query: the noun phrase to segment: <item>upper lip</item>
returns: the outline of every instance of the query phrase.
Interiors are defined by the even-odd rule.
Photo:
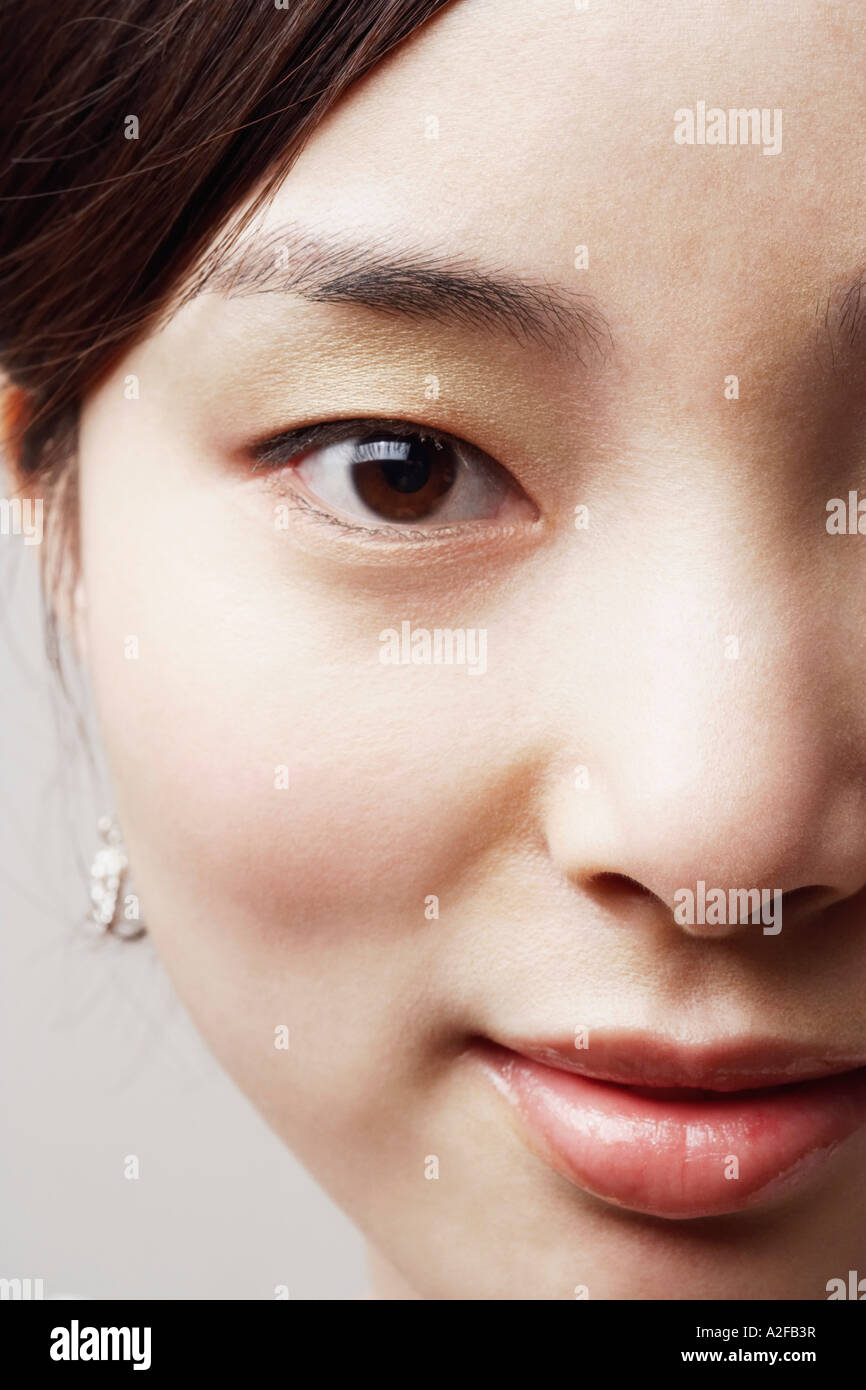
[[[737,1038],[710,1042],[682,1042],[645,1033],[589,1029],[586,1047],[576,1047],[574,1037],[551,1041],[503,1041],[498,1044],[523,1057],[560,1070],[627,1087],[685,1088],[724,1092],[781,1086],[838,1075],[866,1066],[866,1047],[859,1054],[818,1044],[800,1045],[771,1040]]]

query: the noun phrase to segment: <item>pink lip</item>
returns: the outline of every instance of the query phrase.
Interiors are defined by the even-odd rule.
[[[866,1123],[866,1066],[863,1058],[807,1054],[773,1044],[736,1044],[685,1048],[637,1034],[593,1034],[588,1048],[576,1051],[574,1044],[515,1044],[507,1047],[484,1040],[471,1049],[486,1074],[512,1107],[525,1140],[563,1176],[601,1199],[637,1212],[673,1219],[713,1216],[742,1210],[791,1191],[844,1140]]]

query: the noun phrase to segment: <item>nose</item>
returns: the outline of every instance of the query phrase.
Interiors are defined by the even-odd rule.
[[[570,766],[559,756],[546,799],[546,833],[550,855],[563,874],[617,915],[632,917],[652,900],[656,915],[690,936],[723,937],[750,932],[776,936],[816,918],[828,907],[860,893],[866,882],[866,816],[864,767],[837,712],[846,703],[832,687],[833,654],[821,650],[821,638],[789,625],[765,625],[759,642],[728,637],[710,622],[696,641],[693,612],[687,625],[668,624],[666,639],[644,613],[642,633],[638,617],[597,675],[595,699],[583,700],[575,728],[560,730]]]

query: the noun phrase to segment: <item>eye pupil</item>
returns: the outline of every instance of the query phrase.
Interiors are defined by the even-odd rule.
[[[415,493],[426,485],[430,478],[431,466],[427,458],[410,457],[394,462],[390,461],[382,464],[382,472],[389,486],[402,493]]]

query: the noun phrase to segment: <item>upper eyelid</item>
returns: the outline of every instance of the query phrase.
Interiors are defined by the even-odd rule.
[[[353,432],[373,430],[377,427],[387,432],[409,435],[420,435],[456,443],[485,457],[491,457],[478,447],[447,431],[418,422],[399,418],[377,417],[353,417],[321,422],[281,433],[253,446],[251,451],[255,462],[267,464],[285,462],[286,454],[352,437]]]

